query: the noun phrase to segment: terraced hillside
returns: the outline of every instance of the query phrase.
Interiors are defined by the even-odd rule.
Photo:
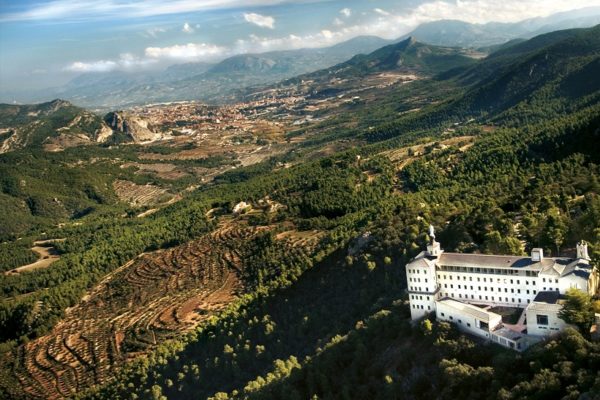
[[[247,227],[240,221],[235,221],[235,225],[225,221],[213,232],[178,247],[140,255],[108,276],[74,307],[68,310],[65,318],[47,335],[21,346],[1,361],[12,367],[9,375],[0,376],[0,385],[13,397],[55,399],[67,397],[90,386],[106,382],[123,363],[150,350],[156,345],[190,330],[209,316],[222,309],[244,290],[242,275],[248,244],[263,233],[273,230],[276,226]],[[309,253],[315,247],[317,240],[298,239],[289,231],[285,236],[276,240],[290,252]]]

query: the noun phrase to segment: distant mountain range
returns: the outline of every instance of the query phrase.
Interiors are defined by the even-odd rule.
[[[555,14],[548,17],[531,19],[515,23],[499,23],[477,24],[451,20],[443,20],[422,24],[409,34],[394,42],[373,36],[361,36],[328,48],[306,49],[237,55],[226,59],[217,64],[191,63],[172,66],[163,71],[137,74],[116,71],[103,73],[87,73],[76,78],[63,87],[36,92],[4,94],[0,100],[9,101],[14,98],[27,102],[44,101],[53,98],[67,99],[80,106],[106,111],[110,109],[132,105],[183,100],[199,100],[216,103],[225,103],[236,99],[236,95],[242,88],[272,84],[316,71],[341,67],[355,72],[369,67],[372,71],[390,69],[390,62],[401,62],[415,66],[420,63],[420,73],[436,73],[453,66],[463,65],[468,61],[464,54],[455,53],[451,62],[449,54],[441,56],[439,48],[435,52],[441,57],[436,67],[433,57],[414,47],[415,54],[403,53],[403,58],[397,58],[392,54],[386,59],[386,52],[394,52],[393,43],[404,43],[409,38],[420,42],[443,47],[475,48],[490,53],[540,34],[561,29],[592,26],[600,23],[600,6],[583,9]],[[379,59],[376,63],[368,57]],[[379,49],[380,53],[370,54]]]
[[[587,8],[554,14],[549,17],[529,19],[515,23],[498,23],[476,24],[455,20],[440,20],[422,24],[409,34],[402,38],[413,37],[420,41],[441,46],[455,46],[469,48],[484,48],[501,44],[517,38],[528,39],[546,33],[559,30],[594,26],[600,23],[600,7],[589,7]]]
[[[367,55],[358,55],[347,61],[325,69],[296,77],[282,83],[287,83],[296,81],[307,80],[321,81],[330,80],[334,77],[338,79],[344,79],[352,77],[358,77],[374,73],[394,71],[399,72],[414,73],[422,75],[433,75],[445,71],[474,64],[476,60],[472,51],[456,47],[448,47],[432,45],[420,42],[413,37],[409,37],[403,41],[385,46]]]
[[[349,85],[354,85],[366,76],[383,72],[398,72],[435,75],[434,83],[449,79],[463,89],[461,95],[423,111],[429,122],[444,121],[450,116],[469,118],[480,115],[488,119],[496,118],[509,119],[518,114],[521,119],[526,114],[537,120],[551,109],[553,113],[567,113],[591,103],[600,102],[600,25],[592,28],[564,30],[544,34],[523,42],[512,42],[482,60],[470,56],[470,50],[425,44],[410,38],[398,43],[385,46],[367,55],[359,55],[335,66],[289,79],[271,87],[290,85],[300,82],[313,82],[315,89],[332,80],[347,80]],[[133,117],[126,112],[110,112],[103,118],[63,100],[33,105],[0,104],[0,153],[31,147],[54,151],[75,146],[98,143],[143,142],[156,139],[161,135],[145,122]],[[250,60],[251,65],[242,67],[256,70],[273,69],[273,65],[260,62],[253,58],[239,58],[219,65],[223,72],[240,70],[239,62]],[[400,124],[393,128],[386,128],[385,137],[403,129],[404,125]],[[219,74],[215,66],[204,74]],[[309,86],[310,96],[319,94]]]
[[[216,64],[192,63],[170,66],[166,71],[136,74],[117,71],[102,73],[88,73],[75,78],[65,86],[51,90],[40,91],[36,93],[15,94],[18,100],[24,96],[30,101],[43,101],[49,98],[65,98],[80,106],[106,110],[129,105],[180,100],[199,100],[222,102],[226,101],[232,92],[246,86],[272,83],[301,74],[325,68],[347,60],[357,54],[369,53],[391,42],[375,36],[361,36],[327,48],[320,48],[237,55],[226,59]]]

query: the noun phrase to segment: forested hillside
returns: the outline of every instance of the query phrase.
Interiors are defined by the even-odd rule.
[[[332,237],[339,237],[340,230],[354,232],[347,239],[369,228],[372,240],[359,256],[345,256],[345,250],[319,262],[291,288],[242,304],[180,344],[165,344],[155,357],[132,365],[119,380],[120,385],[108,387],[92,397],[127,398],[131,387],[145,399],[162,393],[169,398],[213,397],[218,398],[277,398],[291,390],[298,397],[387,398],[403,387],[416,398],[426,398],[439,387],[448,386],[439,396],[446,399],[468,392],[478,399],[490,393],[505,398],[526,398],[532,392],[561,397],[573,389],[581,393],[594,391],[595,365],[584,359],[566,359],[585,378],[566,389],[573,376],[562,371],[557,359],[545,358],[542,348],[531,351],[530,358],[540,366],[517,377],[495,374],[493,369],[511,364],[518,355],[496,349],[488,349],[452,335],[445,326],[435,328],[437,346],[426,345],[430,339],[409,328],[405,320],[403,265],[425,245],[426,220],[443,228],[439,235],[445,249],[514,254],[540,245],[550,254],[562,254],[579,239],[589,240],[598,261],[600,212],[597,148],[588,144],[598,142],[598,104],[571,115],[518,129],[502,128],[481,135],[466,150],[453,146],[441,147],[432,142],[427,153],[396,173],[392,162],[380,153],[382,145],[367,147],[360,153],[370,159],[358,169],[352,166],[353,152],[301,168],[304,177],[313,169],[319,177],[316,185],[303,177],[305,192],[295,214],[311,228],[330,228]],[[339,173],[343,170],[373,174],[383,196],[360,194],[367,202],[354,209],[352,195],[339,206],[329,193],[348,191],[346,178]],[[284,204],[293,204],[298,186],[282,191],[295,174],[292,170],[279,177],[280,189],[276,198]],[[597,353],[598,349],[573,332],[552,346],[573,346]],[[434,370],[413,371],[415,364],[431,358]],[[259,176],[246,182],[253,185],[271,180]],[[481,351],[499,354],[493,357],[473,356]],[[318,209],[310,202],[313,193],[320,199]],[[385,148],[397,148],[394,140],[385,143]],[[545,376],[556,381],[545,388]],[[438,380],[425,379],[433,372]],[[483,382],[495,382],[484,390]]]
[[[62,257],[48,269],[15,275],[0,275],[0,325],[1,339],[0,396],[18,399],[40,397],[40,386],[57,398],[77,392],[77,398],[108,399],[154,399],[405,398],[592,399],[600,390],[599,345],[571,329],[521,355],[461,336],[448,324],[409,325],[404,266],[426,245],[428,224],[433,224],[445,251],[520,254],[541,246],[548,255],[571,255],[576,241],[587,240],[594,263],[600,262],[600,96],[595,68],[599,55],[598,28],[561,33],[557,41],[545,38],[514,45],[516,57],[497,62],[492,58],[398,91],[395,100],[434,88],[435,103],[403,113],[388,98],[365,105],[355,115],[379,108],[385,122],[366,128],[315,137],[290,152],[249,167],[236,168],[220,175],[213,184],[200,186],[178,201],[142,219],[114,200],[106,186],[116,174],[131,174],[106,160],[89,169],[76,169],[69,187],[49,187],[55,192],[80,201],[73,210],[94,206],[101,210],[60,228],[47,222],[46,237],[67,239],[55,244]],[[210,292],[224,286],[226,272],[237,278],[235,288],[216,309],[201,305],[197,322],[191,323],[177,305],[186,304],[191,283]],[[18,173],[7,160],[5,167],[14,178],[5,185],[12,199],[35,198],[36,192],[23,192]],[[59,155],[29,154],[60,170],[75,159],[72,151]],[[310,150],[339,141],[349,141],[348,150],[303,158]],[[24,243],[10,241],[6,251],[21,255],[41,233],[33,229]],[[104,321],[92,331],[76,332],[70,322],[80,315],[87,321]],[[129,148],[98,150],[100,157],[135,157]],[[139,321],[125,310],[148,304]],[[247,212],[231,213],[241,200],[255,208]],[[92,361],[99,355],[108,355],[99,370]],[[188,322],[192,328],[174,333],[173,326]]]

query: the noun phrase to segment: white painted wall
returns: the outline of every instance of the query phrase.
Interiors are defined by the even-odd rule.
[[[446,321],[454,324],[462,331],[470,333],[474,335],[489,339],[490,337],[490,330],[492,330],[501,323],[501,316],[497,316],[490,320],[488,328],[481,329],[480,324],[480,320],[467,314],[464,314],[454,308],[447,305],[442,302],[438,302],[436,307],[436,318],[440,321]]]
[[[540,336],[548,336],[557,333],[569,325],[557,316],[561,308],[561,304],[555,304],[553,305],[545,305],[544,307],[550,310],[536,310],[535,307],[530,307],[526,310],[527,326],[527,332],[529,335]],[[537,315],[546,315],[548,318],[548,325],[541,325],[537,323]]]

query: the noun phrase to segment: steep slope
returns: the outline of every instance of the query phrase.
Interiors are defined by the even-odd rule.
[[[105,142],[113,133],[100,117],[63,100],[55,100],[51,102],[34,105],[18,105],[0,104],[0,154],[26,147],[42,147],[47,150],[54,151],[80,145]]]
[[[421,113],[403,114],[378,126],[363,135],[371,141],[378,141],[397,136],[414,129],[437,129],[471,120],[487,123],[509,123],[518,125],[526,121],[533,122],[576,111],[600,101],[600,76],[597,72],[600,61],[600,25],[592,28],[559,31],[543,35],[503,48],[467,69],[448,71],[437,76],[437,85],[448,83],[456,84],[457,89],[442,101],[424,107]]]
[[[331,67],[285,80],[273,85],[250,87],[241,91],[240,96],[244,96],[248,99],[254,99],[263,96],[271,97],[276,93],[287,95],[292,93],[298,96],[315,97],[326,97],[351,95],[361,97],[358,95],[366,90],[401,85],[408,82],[430,77],[449,70],[464,69],[477,63],[477,59],[484,55],[476,51],[457,48],[435,46],[419,42],[412,37],[400,42],[385,46],[365,55],[358,55],[349,60]]]
[[[161,135],[153,126],[149,125],[147,121],[129,114],[127,112],[115,111],[116,112],[111,112],[104,116],[104,123],[115,132],[114,142],[128,142],[132,141],[138,143],[152,141],[161,138]]]
[[[414,71],[429,74],[433,74],[459,67],[475,63],[473,56],[474,54],[455,48],[435,46],[419,42],[414,37],[410,37],[402,42],[384,47],[366,56],[358,56],[348,62],[348,64],[359,70],[366,70],[370,72],[377,72],[391,70],[399,70]]]
[[[552,106],[557,111],[576,107],[579,101],[587,102],[590,95],[597,99],[600,89],[600,45],[600,25],[593,28],[561,31],[539,36],[531,40],[497,51],[461,77],[467,81],[476,80],[480,81],[455,105],[474,111],[498,113],[522,103],[531,113],[549,111],[536,109],[543,103],[545,107]]]

